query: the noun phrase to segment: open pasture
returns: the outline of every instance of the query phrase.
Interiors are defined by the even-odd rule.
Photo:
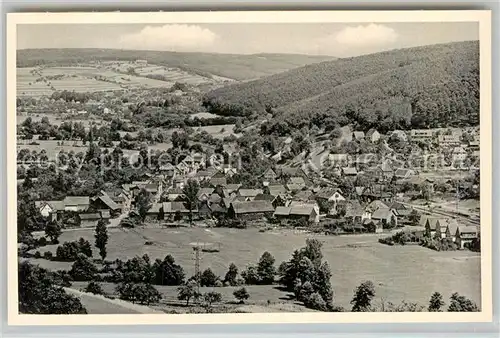
[[[168,254],[172,254],[178,264],[182,265],[188,277],[194,273],[194,255],[190,243],[197,242],[211,243],[216,246],[220,245],[220,252],[212,253],[201,253],[201,269],[210,268],[217,274],[223,277],[230,262],[234,262],[240,271],[250,264],[256,264],[261,254],[268,250],[276,259],[276,268],[283,260],[288,260],[294,250],[304,246],[306,238],[318,238],[323,244],[322,252],[332,271],[332,283],[337,304],[348,307],[355,287],[365,280],[372,280],[376,287],[378,301],[382,296],[386,301],[397,302],[404,300],[426,304],[434,291],[442,292],[446,302],[454,291],[474,300],[480,306],[480,254],[467,251],[439,252],[418,246],[387,246],[377,242],[378,236],[370,235],[338,236],[330,236],[307,234],[291,231],[270,231],[261,233],[254,229],[243,230],[219,228],[147,228],[140,229],[127,229],[109,228],[108,260],[120,259],[125,260],[134,256],[148,254],[152,260],[158,258],[162,259]],[[94,230],[65,231],[61,236],[60,242],[75,240],[83,237],[94,243]],[[35,261],[48,268],[59,269],[69,268],[71,263],[55,262],[40,259]],[[48,250],[55,252],[57,246],[51,245],[40,249],[41,253]],[[152,241],[154,245],[143,245],[147,241]],[[99,253],[93,248],[96,258]]]

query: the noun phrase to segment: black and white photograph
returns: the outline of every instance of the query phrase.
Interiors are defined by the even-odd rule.
[[[419,313],[434,322],[458,312],[491,314],[491,265],[491,222],[491,96],[488,67],[491,40],[480,33],[490,24],[488,11],[473,11],[470,20],[453,19],[452,15],[424,20],[425,11],[418,14],[392,12],[393,20],[377,20],[376,11],[356,20],[356,12],[334,13],[331,21],[295,20],[260,21],[257,11],[252,20],[197,20],[174,20],[154,21],[126,20],[131,13],[111,13],[113,20],[91,22],[92,12],[70,21],[68,12],[29,21],[20,14],[12,18],[13,30],[10,95],[11,144],[10,183],[9,236],[15,284],[11,286],[15,315],[121,315],[122,320],[132,322],[141,315],[194,315],[205,314],[256,315],[271,318],[343,318],[390,312]],[[206,13],[207,18],[220,18],[222,13]]]

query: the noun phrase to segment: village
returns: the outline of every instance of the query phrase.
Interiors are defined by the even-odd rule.
[[[176,164],[170,163],[162,164],[143,172],[141,181],[135,181],[117,186],[110,183],[95,196],[67,196],[60,200],[39,200],[35,202],[40,215],[55,222],[65,220],[65,227],[95,227],[100,219],[109,220],[112,226],[121,226],[123,222],[138,215],[137,198],[143,190],[150,196],[144,218],[144,225],[179,226],[249,226],[253,224],[263,226],[290,226],[327,234],[381,233],[399,229],[409,230],[422,236],[451,239],[462,250],[479,237],[478,212],[465,211],[452,207],[459,204],[460,198],[451,201],[452,209],[431,208],[429,201],[436,195],[455,196],[460,194],[460,190],[478,190],[478,185],[457,180],[456,172],[463,176],[472,176],[478,169],[477,133],[473,130],[459,130],[427,130],[395,131],[388,134],[387,138],[418,145],[437,143],[441,154],[450,148],[451,158],[439,160],[438,153],[415,151],[413,158],[393,152],[382,158],[376,153],[354,155],[329,153],[323,154],[320,172],[308,159],[301,166],[274,165],[262,173],[254,187],[237,181],[238,167],[228,163],[217,163],[205,153],[193,152]],[[380,142],[381,135],[374,129],[366,133],[353,131],[351,139],[376,144]],[[184,192],[189,180],[197,183],[196,201],[189,201]],[[290,142],[288,138],[279,154],[285,153]],[[272,158],[277,154],[266,155]]]
[[[474,120],[448,123],[448,119],[436,117],[429,123],[421,120],[428,97],[419,102],[403,95],[376,105],[354,99],[336,108],[328,107],[313,114],[292,114],[293,107],[255,102],[219,102],[227,87],[247,84],[178,65],[174,67],[150,63],[142,58],[127,61],[95,60],[56,65],[21,67],[17,103],[17,231],[19,267],[27,277],[36,274],[63,293],[60,313],[209,313],[333,311],[386,311],[386,304],[359,307],[354,300],[364,287],[377,288],[378,297],[395,311],[424,311],[430,297],[450,299],[449,311],[455,311],[457,302],[467,311],[477,311],[481,293],[477,279],[481,247],[480,208],[480,131]],[[25,278],[23,294],[28,296],[33,278]],[[431,282],[410,278],[417,269]],[[457,116],[475,105],[471,104],[452,110]],[[267,98],[279,103],[279,96]],[[75,293],[80,302],[72,303]],[[406,67],[403,61],[395,69]]]

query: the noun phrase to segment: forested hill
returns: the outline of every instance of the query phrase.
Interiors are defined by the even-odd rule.
[[[468,41],[402,49],[314,64],[246,83],[232,85],[217,89],[207,94],[205,104],[214,112],[226,115],[235,115],[246,116],[274,111],[275,119],[286,121],[292,127],[301,127],[313,123],[321,127],[356,123],[362,128],[378,127],[383,130],[410,127],[434,127],[479,124],[479,41]]]
[[[215,75],[237,80],[250,80],[304,66],[309,64],[337,59],[331,56],[323,56],[292,54],[255,54],[251,55],[206,53],[198,53],[155,51],[128,50],[83,48],[69,48],[67,49],[26,49],[17,51],[17,67],[30,67],[39,65],[60,66],[70,66],[76,63],[84,63],[97,60],[106,61],[134,61],[138,59],[145,60],[152,64],[171,67],[177,67],[198,74],[205,74]]]

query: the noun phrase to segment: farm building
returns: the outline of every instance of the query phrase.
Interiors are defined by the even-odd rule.
[[[163,202],[162,207],[165,220],[170,220],[170,221],[182,219],[189,219],[189,215],[190,213],[184,202],[175,201],[177,202]],[[198,209],[197,207],[192,210],[193,219],[198,213]]]
[[[252,219],[257,219],[272,215],[274,213],[274,209],[271,202],[263,200],[255,201],[234,202],[230,203],[228,210],[228,216],[233,218]]]
[[[115,202],[107,195],[103,195],[92,198],[92,202],[91,204],[93,208],[100,211],[101,210],[108,210],[112,213],[110,214],[115,214],[115,215],[121,212],[122,208],[122,207]]]
[[[275,209],[277,207],[279,206],[283,206],[286,204],[286,200],[279,195],[275,196],[268,194],[260,194],[256,196],[254,200],[256,201],[263,200],[270,201]]]
[[[87,196],[66,196],[63,200],[64,206],[64,210],[67,211],[85,211],[89,208],[90,204],[90,198]]]
[[[80,220],[80,226],[83,227],[95,227],[101,218],[102,218],[100,213],[98,212],[96,213],[80,213],[78,216]]]
[[[145,221],[150,222],[157,222],[163,218],[162,211],[162,203],[153,203],[146,213]]]
[[[287,207],[277,207],[274,213],[275,217],[282,220],[298,220],[302,219],[308,222],[315,223],[319,223],[319,214],[317,210],[314,205],[310,204],[305,204],[301,205],[295,205]]]
[[[261,194],[263,193],[262,189],[239,189],[237,196],[238,194],[238,196],[243,198],[243,200],[248,201],[253,201],[257,195]]]

